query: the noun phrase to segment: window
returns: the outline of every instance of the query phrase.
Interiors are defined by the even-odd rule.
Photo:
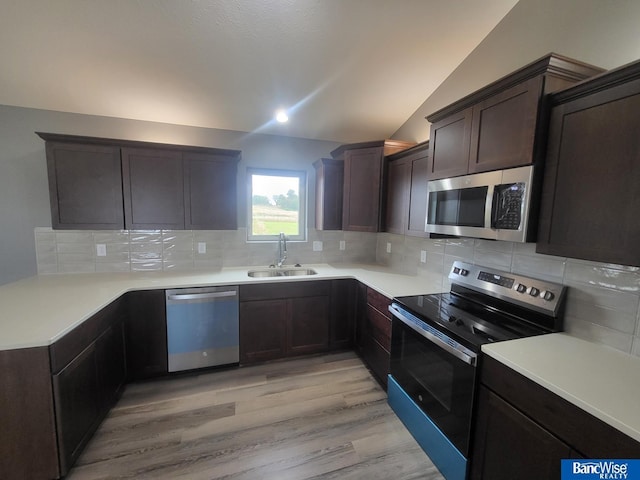
[[[276,240],[281,232],[285,233],[288,239],[306,241],[306,172],[302,171],[273,170],[269,169],[247,169],[248,199],[248,216],[247,237],[249,241],[263,241]]]

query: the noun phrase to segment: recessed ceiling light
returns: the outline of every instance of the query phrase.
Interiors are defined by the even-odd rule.
[[[277,122],[281,123],[285,123],[288,122],[289,118],[286,111],[284,110],[278,110],[275,117]]]

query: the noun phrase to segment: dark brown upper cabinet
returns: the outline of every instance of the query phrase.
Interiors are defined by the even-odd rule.
[[[185,228],[195,230],[237,230],[237,187],[236,183],[237,167],[237,159],[229,155],[198,153],[183,153],[185,205]]]
[[[185,225],[183,162],[181,152],[158,149],[130,148],[122,148],[123,181],[125,216],[125,228],[130,229],[184,229]]]
[[[332,158],[344,160],[343,204],[342,213],[342,230],[373,232],[381,231],[383,220],[383,200],[385,170],[385,156],[401,151],[414,145],[413,143],[391,140],[377,141],[343,145],[331,152]]]
[[[47,141],[46,150],[52,221],[53,229],[122,229],[124,225],[124,217],[120,152],[119,148],[114,146],[90,145],[52,141]]]
[[[544,159],[548,113],[544,100],[545,95],[602,72],[602,69],[554,54],[550,54],[426,117],[431,124],[431,156],[428,172],[428,179],[436,179],[537,163]]]
[[[232,230],[237,228],[237,167],[240,151],[99,138],[41,133],[36,132],[46,143],[53,229],[191,229]]]
[[[411,148],[387,157],[388,165],[387,174],[386,231],[390,233],[403,234],[415,236],[428,236],[425,232],[425,225],[427,201],[427,174],[429,158],[429,141],[417,145]]]
[[[343,193],[344,171],[344,162],[341,160],[322,158],[313,163],[315,169],[316,179],[316,187],[315,224],[317,230],[342,230],[342,224]]]
[[[625,265],[640,266],[640,223],[637,218],[640,207],[640,137],[637,132],[640,121],[640,62],[635,62],[550,96],[552,108],[537,246],[536,251],[540,253]]]

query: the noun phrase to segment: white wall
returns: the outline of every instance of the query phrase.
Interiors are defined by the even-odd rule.
[[[474,91],[551,52],[560,54],[607,69],[613,68],[640,59],[640,0],[520,0],[498,25],[394,134],[392,138],[420,142],[429,138],[429,123],[424,119],[428,115]]]
[[[246,224],[245,172],[246,166],[307,170],[309,186],[310,211],[308,218],[309,226],[315,222],[313,203],[315,193],[312,163],[319,158],[329,156],[330,151],[337,147],[338,143],[212,129],[200,128],[96,116],[65,113],[0,105],[0,284],[37,274],[34,234],[34,228],[51,226],[44,142],[33,132],[37,131],[202,146],[242,150],[242,159],[239,166],[238,185],[239,227]]]

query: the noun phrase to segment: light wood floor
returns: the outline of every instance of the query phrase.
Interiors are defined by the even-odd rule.
[[[72,480],[91,479],[263,479],[291,480],[312,479],[418,479],[439,480],[444,479],[386,403],[386,395],[354,353],[347,352],[185,377],[128,385],[120,401],[104,422],[67,478]]]

